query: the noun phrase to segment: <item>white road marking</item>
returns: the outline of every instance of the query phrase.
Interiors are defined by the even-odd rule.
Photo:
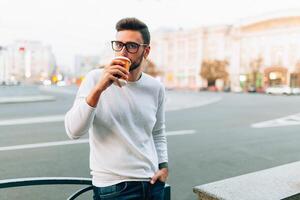
[[[172,131],[166,132],[167,137],[168,136],[181,135],[195,134],[196,132],[196,130],[180,130],[178,131]]]
[[[20,125],[33,124],[43,123],[62,122],[64,121],[64,116],[66,115],[54,115],[50,116],[44,116],[36,117],[20,118],[4,120],[0,120],[0,126]],[[218,98],[213,98],[206,100],[202,100],[198,103],[188,105],[172,106],[167,107],[166,109],[167,113],[169,111],[176,111],[191,108],[203,106],[217,102],[221,100],[222,98],[220,97],[216,97]]]
[[[19,145],[3,147],[0,147],[0,151],[20,150],[23,149],[30,149],[46,147],[58,146],[65,145],[77,144],[88,143],[88,139],[81,139],[79,140],[71,140],[61,141],[51,142],[43,143],[29,144]]]
[[[43,116],[37,117],[25,118],[21,118],[5,120],[1,120],[0,122],[0,126],[18,125],[32,124],[41,123],[58,122],[64,121],[64,115],[54,115],[52,116]]]
[[[277,127],[287,126],[296,125],[300,125],[300,113],[294,115],[292,115],[285,117],[272,120],[262,122],[253,124],[250,126],[253,128],[260,128]]]
[[[212,98],[205,100],[201,100],[200,102],[196,103],[192,104],[194,103],[178,106],[173,106],[175,107],[170,106],[169,109],[167,106],[166,111],[176,111],[186,109],[197,107],[203,106],[214,103],[218,102],[223,98],[219,97],[215,97],[217,98]]]
[[[3,151],[21,150],[26,149],[31,149],[47,147],[59,146],[66,145],[80,144],[84,143],[88,143],[90,141],[87,139],[79,139],[77,140],[69,140],[52,142],[40,143],[30,144],[18,145],[12,146],[0,147],[0,152]],[[174,131],[166,132],[166,135],[168,136],[183,135],[194,134],[197,132],[194,130],[181,130],[179,131]]]

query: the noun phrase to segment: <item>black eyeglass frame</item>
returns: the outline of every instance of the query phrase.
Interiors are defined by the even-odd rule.
[[[126,51],[133,54],[137,53],[141,45],[142,46],[150,46],[147,44],[141,44],[134,42],[128,42],[124,43],[120,41],[111,41],[112,48],[114,51],[119,52],[123,50],[124,46],[125,46]],[[135,51],[133,51],[129,50],[128,44],[129,45],[133,45],[131,44],[137,45],[137,47]],[[122,44],[122,48],[118,49],[115,49],[114,47],[114,43],[117,43]]]

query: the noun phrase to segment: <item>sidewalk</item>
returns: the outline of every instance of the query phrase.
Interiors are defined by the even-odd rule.
[[[0,104],[18,103],[24,103],[33,102],[50,101],[54,101],[55,99],[55,97],[51,96],[40,95],[37,95],[33,96],[22,96],[6,97],[0,97]]]
[[[30,85],[22,85],[20,86],[0,86],[0,104],[19,103],[37,102],[44,101],[52,101],[56,100],[54,96],[44,95],[38,88],[38,86]]]

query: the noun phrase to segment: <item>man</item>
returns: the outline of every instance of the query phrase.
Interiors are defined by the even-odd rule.
[[[129,73],[124,67],[125,61],[115,59],[103,69],[97,69],[89,72],[79,89],[73,106],[65,116],[65,126],[68,136],[72,139],[76,139],[89,132],[90,154],[90,164],[94,193],[94,200],[102,199],[133,200],[140,200],[145,199],[162,200],[164,195],[163,191],[168,174],[168,166],[167,143],[165,132],[165,115],[164,111],[165,97],[164,87],[157,80],[142,72],[144,61],[150,53],[150,35],[147,25],[135,18],[126,18],[119,21],[116,26],[116,40],[112,42],[112,47],[115,52],[115,56],[122,56],[130,59],[131,63]],[[119,77],[128,81],[127,85],[121,87],[118,81]]]

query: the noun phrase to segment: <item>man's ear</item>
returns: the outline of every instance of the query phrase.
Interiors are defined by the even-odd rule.
[[[143,58],[144,57],[145,60],[147,58],[150,52],[150,46],[147,46],[145,49],[144,54]]]

